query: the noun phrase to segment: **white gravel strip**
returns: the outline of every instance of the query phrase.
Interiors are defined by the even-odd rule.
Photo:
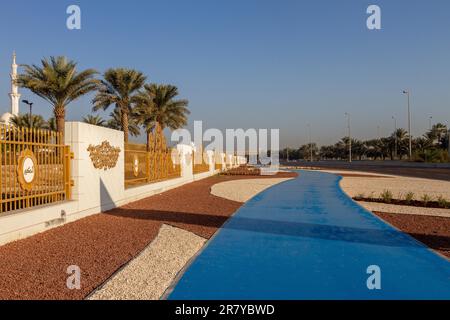
[[[323,170],[334,174],[361,174],[365,177],[343,177],[340,183],[341,189],[351,197],[354,197],[362,195],[366,197],[379,197],[383,191],[388,190],[392,192],[394,198],[402,200],[408,192],[414,192],[414,200],[420,200],[424,194],[430,195],[434,201],[441,196],[450,201],[450,182],[437,180],[407,177],[391,175],[372,173],[360,171],[334,170]],[[450,209],[427,208],[377,203],[360,201],[359,203],[368,210],[388,213],[420,215],[444,217],[450,217]]]
[[[162,225],[158,235],[150,245],[137,257],[117,273],[99,289],[91,295],[88,299],[93,300],[159,300],[180,271],[197,252],[204,246],[206,239],[184,230],[166,225]]]
[[[249,179],[229,181],[216,184],[212,186],[211,190],[211,194],[220,197],[230,200],[243,203],[246,202],[258,194],[274,185],[293,179],[291,178],[266,178],[264,179]]]
[[[343,174],[353,174],[362,175],[370,177],[399,177],[397,176],[388,174],[384,174],[371,172],[358,171],[348,170],[332,170],[325,169],[321,170],[317,170],[315,171],[319,171],[336,174],[338,175]]]
[[[379,174],[376,174],[380,177],[371,178],[375,174],[353,171],[355,172],[333,170],[328,172],[337,174],[344,173],[364,174],[364,177],[343,177],[340,184],[342,189],[350,196],[354,197],[362,195],[366,197],[379,197],[381,193],[387,190],[391,191],[394,199],[398,199],[402,200],[408,192],[413,192],[415,196],[414,200],[420,200],[422,196],[426,194],[432,197],[432,200],[437,200],[438,197],[441,196],[450,201],[450,181],[446,181],[418,178]]]
[[[373,212],[374,211],[386,213],[404,214],[421,215],[428,216],[445,217],[450,218],[450,209],[430,208],[425,208],[409,206],[406,206],[387,204],[358,201],[359,204],[368,210]]]

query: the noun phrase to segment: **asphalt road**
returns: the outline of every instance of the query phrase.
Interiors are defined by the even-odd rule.
[[[432,179],[439,180],[450,181],[450,164],[435,165],[431,164],[412,163],[395,161],[394,162],[390,161],[356,161],[350,164],[350,163],[342,161],[321,161],[319,162],[282,162],[281,165],[309,167],[308,166],[317,168],[345,170],[364,171],[385,174],[389,174],[412,177]]]

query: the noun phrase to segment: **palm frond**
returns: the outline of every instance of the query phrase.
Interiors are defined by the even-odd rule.
[[[92,69],[88,69],[77,73],[77,64],[63,56],[55,57],[45,58],[41,60],[41,65],[25,65],[23,74],[18,75],[16,83],[20,86],[28,89],[51,104],[54,110],[61,114],[60,109],[65,110],[68,104],[88,93],[96,90],[99,81],[95,79],[96,71]],[[59,128],[62,132],[64,128]]]
[[[177,87],[170,85],[146,84],[144,90],[140,91],[133,101],[136,106],[136,117],[139,123],[144,126],[145,129],[148,133],[154,129],[156,124],[160,125],[162,129],[169,128],[173,130],[181,128],[187,124],[187,117],[190,113],[187,107],[189,103],[186,99],[178,100],[174,100],[178,95],[178,91]]]
[[[92,116],[94,115],[87,115],[87,116],[83,118],[83,122],[93,125],[100,126],[105,126],[106,123],[104,119],[103,119],[98,115]]]

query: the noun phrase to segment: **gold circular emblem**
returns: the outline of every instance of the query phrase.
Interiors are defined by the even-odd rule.
[[[18,165],[17,169],[18,179],[20,185],[24,190],[29,191],[32,189],[34,184],[37,179],[38,170],[37,169],[37,160],[33,152],[28,149],[24,149],[20,154],[18,160]]]
[[[134,155],[133,160],[133,173],[136,178],[139,174],[139,160],[137,155]]]

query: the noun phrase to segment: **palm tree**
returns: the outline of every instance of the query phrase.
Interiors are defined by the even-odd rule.
[[[316,157],[319,152],[319,150],[316,143],[314,143],[308,144],[310,143],[303,145],[298,149],[296,150],[290,150],[289,148],[289,159],[292,160],[301,160],[299,159],[310,161],[311,159],[311,153],[313,157],[313,159],[316,158]]]
[[[414,148],[421,152],[427,151],[425,150],[432,148],[433,145],[431,141],[425,137],[418,137],[413,140]]]
[[[115,110],[109,114],[111,118],[107,121],[105,126],[112,129],[121,131],[125,131],[123,129],[122,115],[121,117],[120,109],[113,109]],[[140,135],[140,130],[136,120],[133,116],[129,118],[128,125],[129,134],[132,136],[136,136]]]
[[[38,115],[33,115],[32,114],[31,119],[29,114],[22,114],[14,116],[11,120],[12,124],[13,124],[18,127],[24,127],[34,129],[45,129],[46,127],[46,123],[42,116]]]
[[[402,128],[398,128],[393,134],[394,139],[397,138],[397,153],[400,158],[401,159],[409,153],[409,136],[408,132],[404,129]]]
[[[106,123],[104,119],[103,119],[98,115],[95,116],[91,115],[87,115],[86,117],[83,117],[83,122],[85,122],[85,123],[97,126],[105,126]]]
[[[56,119],[53,117],[52,117],[48,119],[45,126],[45,129],[53,131],[56,131],[57,130]]]
[[[337,158],[336,155],[335,151],[334,146],[322,146],[320,149],[320,155],[321,159],[326,160],[332,160]]]
[[[12,117],[10,122],[18,129],[12,130],[7,130],[6,134],[7,134],[9,140],[13,141],[38,142],[44,143],[48,137],[39,133],[39,129],[40,130],[46,129],[47,124],[43,117],[39,115],[34,115],[24,114],[20,114]],[[29,130],[23,130],[20,128],[26,128]]]
[[[124,139],[126,144],[128,142],[129,128],[129,117],[132,111],[132,100],[134,96],[138,91],[144,85],[146,78],[142,73],[135,70],[120,68],[115,69],[110,69],[105,72],[103,82],[98,88],[98,92],[93,101],[94,106],[92,110],[96,111],[101,109],[106,110],[113,104],[118,111],[121,117],[121,128],[124,132]]]
[[[382,158],[382,160],[384,160],[388,157],[393,158],[394,146],[392,143],[392,139],[389,137],[384,137],[380,139],[379,140]]]
[[[352,143],[352,147],[354,155],[359,159],[357,160],[362,160],[362,157],[366,155],[367,151],[367,145],[362,141],[355,139],[354,139]]]
[[[428,139],[432,145],[436,145],[440,148],[445,149],[446,147],[447,126],[441,123],[440,123],[433,125],[432,129],[427,132],[424,136],[424,138]]]
[[[167,128],[174,130],[181,128],[187,124],[187,117],[190,113],[187,107],[189,102],[184,99],[175,99],[178,95],[178,87],[171,85],[146,84],[143,89],[133,100],[136,105],[136,117],[140,125],[143,125],[147,135],[147,148],[150,149],[151,134],[154,130],[161,131]]]
[[[33,66],[25,65],[24,73],[18,76],[17,83],[20,86],[26,88],[47,101],[52,105],[57,127],[57,131],[64,135],[64,128],[66,108],[70,103],[84,95],[96,89],[99,81],[93,78],[97,72],[91,68],[77,73],[77,64],[65,57],[60,56],[41,60],[42,66],[32,65]]]

